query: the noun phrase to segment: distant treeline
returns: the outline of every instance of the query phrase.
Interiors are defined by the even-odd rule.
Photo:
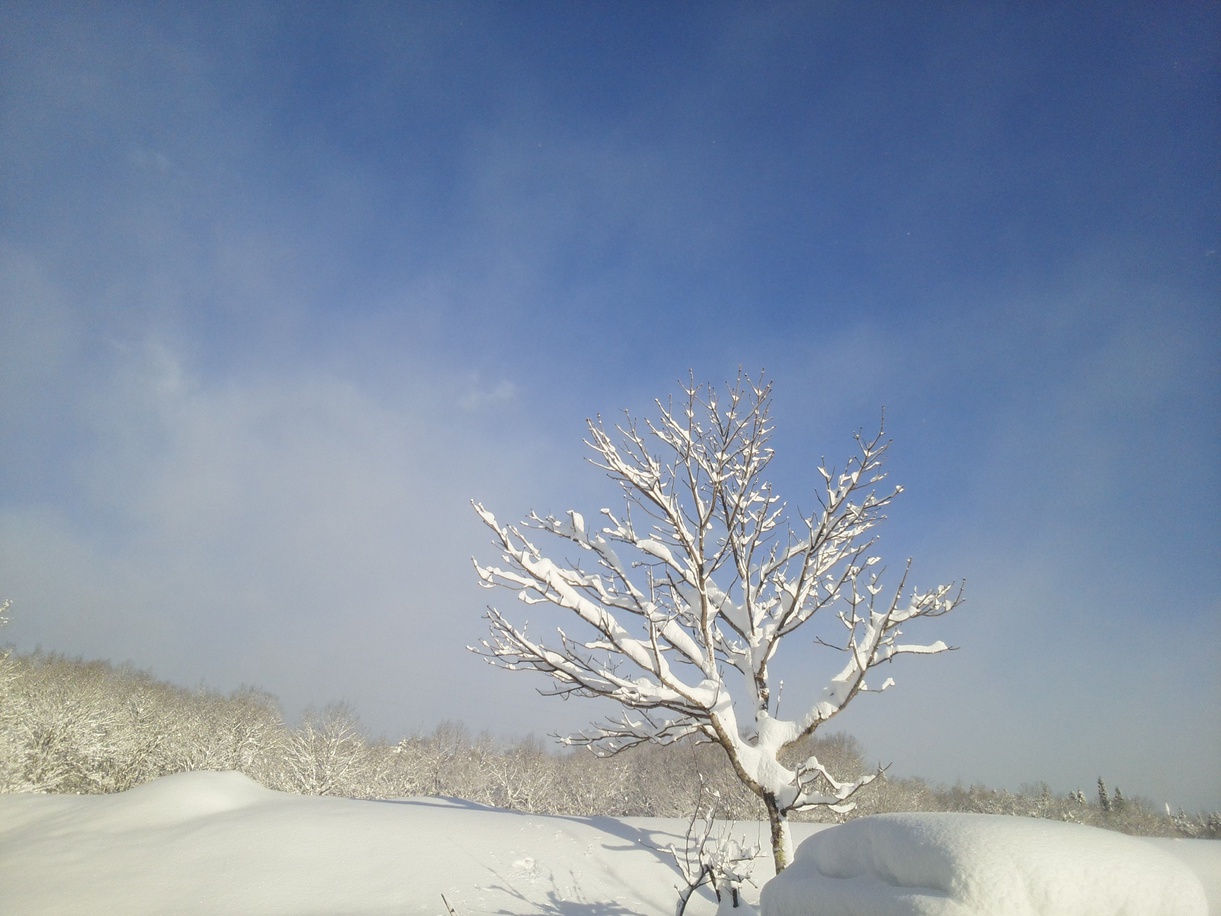
[[[716,799],[718,817],[736,820],[766,819],[761,806],[732,773],[719,746],[682,743],[665,747],[643,746],[603,760],[584,751],[554,752],[536,737],[505,743],[448,722],[430,733],[393,742],[369,740],[352,710],[340,704],[309,712],[296,728],[286,724],[276,698],[252,688],[228,694],[172,686],[130,667],[36,652],[0,657],[0,792],[105,793],[121,791],[167,774],[197,769],[240,771],[269,788],[294,793],[366,798],[445,796],[539,814],[688,817],[701,796]],[[1014,793],[977,786],[938,787],[923,780],[881,777],[859,792],[852,813],[812,812],[807,819],[830,821],[890,811],[956,811],[997,813],[1073,821],[1146,836],[1221,837],[1221,814],[1171,813],[1139,798],[1108,791],[1100,778],[1097,788],[1058,796],[1041,784]],[[860,743],[849,735],[837,734],[811,740],[792,756],[815,754],[840,779],[869,772]]]

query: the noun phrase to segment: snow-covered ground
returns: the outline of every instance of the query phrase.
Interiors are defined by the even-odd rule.
[[[931,916],[1207,916],[1209,907],[1201,881],[1171,848],[1155,848],[1146,840],[1077,824],[985,814],[901,813],[862,818],[811,837],[800,846],[790,867],[763,890],[764,916]]]
[[[0,796],[0,913],[180,914],[421,914],[445,916],[442,894],[460,916],[530,914],[597,916],[673,914],[679,878],[669,855],[655,848],[681,842],[687,824],[674,820],[548,817],[501,811],[454,800],[416,799],[383,802],[295,796],[268,791],[238,773],[180,773],[115,796]],[[1138,840],[1155,844],[1189,866],[1206,886],[1214,913],[1221,913],[1221,842]],[[734,832],[766,846],[765,826],[746,823]],[[691,916],[707,916],[717,909],[707,893],[687,908]],[[772,876],[767,857],[755,871],[759,884]],[[795,824],[797,843],[812,835],[818,828]],[[787,873],[797,878],[804,862],[800,859]]]

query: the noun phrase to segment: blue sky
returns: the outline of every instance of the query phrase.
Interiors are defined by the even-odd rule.
[[[454,719],[501,736],[575,729],[591,711],[534,695],[539,682],[490,669],[462,648],[485,633],[470,556],[493,557],[468,501],[477,497],[503,518],[575,508],[590,516],[613,495],[584,460],[584,418],[645,411],[689,373],[711,383],[764,369],[775,384],[775,486],[797,506],[811,505],[819,457],[841,463],[885,407],[892,479],[906,487],[879,544],[893,569],[908,555],[922,584],[967,577],[967,605],[928,631],[962,650],[897,666],[893,692],[859,699],[838,723],[899,774],[1012,787],[1042,779],[1061,792],[1106,781],[1161,804],[1221,808],[1221,540],[1218,535],[1219,115],[1221,12],[1215,4],[698,4],[103,4],[0,4],[0,594],[13,600],[12,644],[129,662],[184,685],[265,687],[294,715],[307,705],[349,700],[372,732],[396,736]]]

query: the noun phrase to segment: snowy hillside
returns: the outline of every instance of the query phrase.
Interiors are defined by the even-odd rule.
[[[439,916],[445,913],[442,894],[459,914],[562,914],[566,916],[668,915],[674,912],[678,874],[668,855],[654,850],[681,841],[686,824],[674,820],[551,817],[517,814],[453,800],[366,801],[289,795],[268,790],[236,773],[197,772],[170,776],[115,796],[0,795],[0,913],[180,914],[381,914]],[[1221,899],[1221,845],[1210,841],[1150,841],[1117,838],[1129,843],[1157,843],[1204,878],[1216,913]],[[691,916],[707,916],[717,909],[707,893],[689,906]],[[814,825],[795,824],[797,843],[819,830]],[[750,823],[738,828],[753,841],[765,827]],[[756,880],[769,878],[768,856],[760,859]]]

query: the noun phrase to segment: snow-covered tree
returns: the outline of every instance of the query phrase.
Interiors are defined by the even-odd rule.
[[[285,747],[286,788],[297,793],[311,795],[338,795],[350,797],[376,797],[380,773],[370,771],[370,765],[379,762],[370,753],[356,714],[346,703],[329,704],[320,712],[312,708],[306,711],[300,727],[291,733]]]
[[[901,488],[879,491],[888,441],[856,434],[857,452],[841,472],[819,465],[818,509],[792,521],[764,475],[771,460],[770,386],[741,375],[725,392],[690,381],[679,401],[657,402],[659,416],[642,424],[632,419],[608,432],[600,419],[588,421],[592,461],[622,488],[626,506],[617,512],[604,507],[598,526],[571,510],[562,517],[531,515],[520,525],[503,525],[479,502],[473,508],[492,531],[505,566],[475,564],[482,584],[510,588],[524,604],[550,604],[579,617],[580,631],[559,630],[553,638],[536,637],[489,608],[491,638],[472,648],[501,668],[542,672],[554,679],[550,694],[609,698],[620,705],[620,713],[565,741],[608,755],[644,742],[668,743],[692,736],[721,745],[739,779],[762,800],[769,816],[776,868],[787,866],[792,848],[786,821],[790,812],[822,806],[848,810],[852,794],[877,774],[838,781],[814,754],[795,764],[782,763],[782,754],[840,712],[860,691],[887,689],[893,680],[866,686],[870,670],[901,655],[940,653],[946,644],[901,642],[901,629],[920,618],[942,616],[961,602],[961,589],[949,584],[922,591],[908,587],[906,566],[894,589],[883,590],[874,529]],[[800,645],[792,636],[816,618],[832,623],[812,641],[842,651],[842,665],[815,694],[800,698],[786,691],[783,717],[773,671],[781,644]]]
[[[695,892],[706,884],[711,884],[719,904],[718,913],[739,908],[742,884],[750,883],[755,861],[760,851],[759,845],[748,845],[745,838],[735,839],[726,825],[714,836],[716,791],[710,789],[701,776],[699,797],[695,809],[690,817],[681,853],[672,843],[668,848],[685,882],[684,886],[677,888],[676,916],[684,916],[688,903]]]

